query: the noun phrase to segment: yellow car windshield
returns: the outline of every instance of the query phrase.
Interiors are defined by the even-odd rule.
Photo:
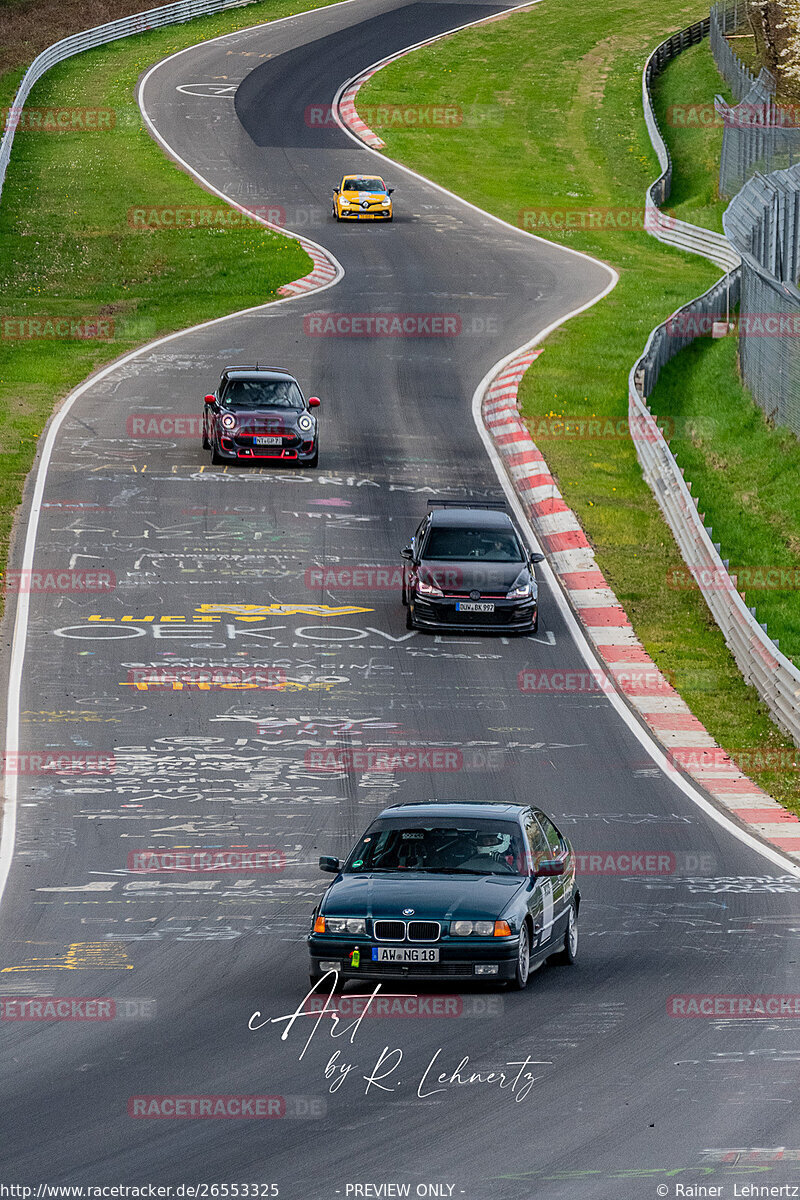
[[[382,180],[378,178],[352,177],[344,180],[341,191],[372,192],[385,192],[385,186]]]

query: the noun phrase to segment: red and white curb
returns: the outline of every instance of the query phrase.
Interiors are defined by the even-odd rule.
[[[338,277],[339,272],[334,260],[317,245],[295,235],[296,239],[302,248],[312,259],[314,265],[312,271],[304,277],[282,286],[278,290],[278,294],[282,296],[293,296],[316,290],[321,287],[331,283]]]
[[[748,828],[800,863],[800,821],[749,779],[723,751],[652,660],[636,636],[629,619],[598,566],[592,548],[574,512],[568,507],[518,411],[517,396],[520,380],[542,347],[524,352],[506,364],[485,389],[481,413],[508,476],[566,594],[609,677],[641,717],[672,762]]]
[[[381,150],[385,148],[386,143],[373,131],[369,128],[356,111],[355,102],[359,89],[381,68],[376,66],[368,70],[348,84],[339,101],[338,110],[345,124],[359,139],[372,149]],[[402,53],[395,57],[403,57]]]

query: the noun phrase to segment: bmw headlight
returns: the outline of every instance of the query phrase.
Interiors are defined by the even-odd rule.
[[[299,417],[297,423],[299,428],[304,431],[310,430],[313,426],[313,422],[311,417],[305,414]]]
[[[325,933],[338,934],[364,935],[366,931],[366,923],[364,918],[325,917]]]
[[[473,934],[484,937],[493,936],[495,932],[495,921],[474,921],[452,921],[450,929],[451,936],[464,937],[469,936]]]
[[[221,418],[221,423],[225,429],[232,430],[236,425],[236,418],[232,414],[228,413]]]

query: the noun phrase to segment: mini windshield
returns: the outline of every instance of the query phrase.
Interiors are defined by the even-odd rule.
[[[458,527],[433,527],[430,530],[422,556],[428,560],[451,561],[513,562],[525,561],[518,539],[512,530]]]
[[[222,408],[249,411],[274,408],[299,410],[303,408],[303,401],[298,385],[289,380],[241,379],[234,379],[229,382],[222,401]]]
[[[524,874],[527,867],[520,829],[515,823],[475,820],[438,820],[429,824],[418,822],[406,824],[378,822],[369,829],[353,852],[344,868],[345,873],[418,871],[426,873],[495,875]]]
[[[353,177],[345,179],[342,188],[343,191],[385,192],[385,185],[381,179],[374,177]]]

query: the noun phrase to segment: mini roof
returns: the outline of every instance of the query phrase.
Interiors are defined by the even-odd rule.
[[[236,365],[225,367],[221,373],[223,377],[254,378],[263,378],[267,379],[278,378],[295,378],[287,369],[281,367]]]

